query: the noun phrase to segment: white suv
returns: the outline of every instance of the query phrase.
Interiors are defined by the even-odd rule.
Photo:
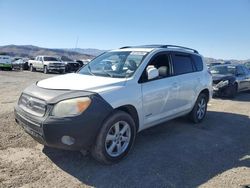
[[[15,109],[15,120],[35,139],[45,145],[52,147],[74,150],[86,150],[90,151],[93,157],[102,163],[109,164],[117,162],[127,155],[134,142],[137,132],[174,118],[181,116],[188,115],[194,123],[198,123],[202,121],[206,114],[207,104],[212,95],[212,78],[207,69],[206,65],[197,51],[192,49],[178,46],[168,45],[147,45],[149,46],[125,47],[107,52],[99,56],[82,68],[79,72],[55,77],[40,81],[30,86],[24,90]]]

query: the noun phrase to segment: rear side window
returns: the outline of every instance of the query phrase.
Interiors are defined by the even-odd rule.
[[[194,59],[195,66],[197,71],[202,71],[203,69],[203,62],[201,57],[196,55],[192,55],[193,61]]]
[[[173,61],[173,65],[174,75],[178,75],[187,73],[194,72],[194,69],[191,57],[187,55],[172,54],[174,55],[172,57]]]

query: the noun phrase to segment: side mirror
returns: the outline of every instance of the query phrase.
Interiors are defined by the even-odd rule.
[[[157,69],[154,67],[147,67],[147,74],[148,80],[151,80],[158,77],[159,76],[159,72],[158,69]]]

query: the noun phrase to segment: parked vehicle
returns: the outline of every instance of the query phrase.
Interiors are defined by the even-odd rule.
[[[23,70],[24,64],[25,63],[23,59],[21,58],[17,59],[12,62],[12,69],[21,70]]]
[[[11,57],[6,55],[0,55],[0,69],[12,70]]]
[[[41,70],[42,71],[46,74],[50,72],[54,72],[65,73],[65,64],[56,57],[48,56],[38,56],[34,59],[36,60],[29,60],[28,63],[31,71]]]
[[[80,67],[82,67],[89,63],[91,61],[89,60],[83,60],[85,61],[81,60],[76,60],[76,63],[77,61],[80,65]]]
[[[62,56],[61,58],[61,62],[62,60],[65,64],[65,72],[69,73],[70,72],[76,72],[81,67],[79,63],[74,61],[74,60],[71,59],[65,56]]]
[[[244,65],[250,70],[250,62],[246,62]]]
[[[242,91],[249,90],[250,90],[250,72],[244,65],[238,64],[225,64],[227,65],[223,65],[213,66],[210,70],[212,74],[213,78],[213,90],[214,96],[223,96],[232,98],[236,96],[237,93]]]
[[[210,63],[206,64],[208,68],[209,69],[214,66],[223,64],[219,62],[215,62],[217,63]]]
[[[78,72],[55,77],[40,81],[30,86],[23,91],[17,104],[14,111],[16,121],[36,140],[45,145],[62,149],[79,150],[89,150],[94,158],[100,162],[107,164],[118,162],[128,154],[135,140],[137,132],[174,118],[186,115],[195,123],[200,123],[205,117],[207,109],[207,104],[212,95],[212,78],[200,54],[195,50],[188,48],[170,45],[153,45],[149,46],[127,47],[107,52],[97,57],[84,67]]]

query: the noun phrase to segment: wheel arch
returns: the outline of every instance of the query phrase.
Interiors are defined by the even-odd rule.
[[[136,127],[136,131],[140,130],[139,129],[139,118],[138,113],[136,109],[133,105],[125,105],[118,107],[113,110],[118,110],[123,111],[127,113],[132,117],[135,122]]]
[[[210,99],[210,94],[208,89],[206,89],[208,88],[204,89],[200,92],[199,96],[201,93],[205,94],[208,100]]]

